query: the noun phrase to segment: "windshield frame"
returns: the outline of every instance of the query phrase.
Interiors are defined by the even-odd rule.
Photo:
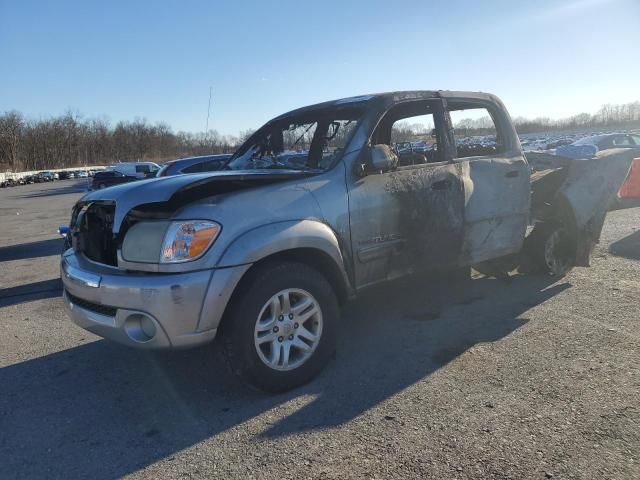
[[[277,117],[266,123],[250,136],[233,154],[224,164],[223,169],[228,170],[232,170],[231,164],[236,160],[241,157],[251,148],[255,145],[260,138],[266,135],[275,128],[284,128],[288,125],[294,124],[317,123],[321,120],[329,119],[330,121],[349,120],[355,122],[355,125],[349,133],[345,140],[344,146],[340,155],[336,156],[326,168],[316,167],[318,168],[309,167],[297,170],[308,171],[327,172],[334,168],[342,159],[346,153],[350,150],[349,147],[357,131],[362,125],[367,112],[363,105],[357,105],[347,104],[345,105],[336,105],[310,109]]]

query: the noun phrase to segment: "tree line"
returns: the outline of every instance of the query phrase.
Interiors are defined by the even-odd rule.
[[[161,161],[189,156],[232,152],[252,131],[246,131],[237,136],[222,135],[215,131],[204,133],[175,132],[165,123],[161,122],[153,124],[144,119],[117,122],[114,126],[104,119],[82,119],[79,115],[69,112],[57,117],[34,120],[30,120],[18,111],[0,113],[0,171],[23,171],[110,164],[119,161]]]
[[[520,117],[515,118],[514,122],[518,133],[535,133],[558,130],[608,129],[630,129],[640,127],[640,101],[616,105],[607,104],[601,107],[595,114],[583,113],[559,120],[554,120],[546,117],[530,120]]]
[[[235,135],[223,135],[215,131],[197,133],[173,132],[170,126],[163,122],[151,123],[144,119],[117,122],[114,126],[106,119],[85,119],[70,111],[60,116],[43,119],[29,119],[16,110],[0,113],[0,171],[17,171],[50,169],[89,165],[102,165],[120,161],[146,160],[159,162],[164,160],[196,155],[233,152],[253,131],[248,130]],[[536,133],[563,130],[640,128],[640,101],[618,105],[604,105],[594,114],[583,113],[564,119],[537,118],[532,120],[520,117],[514,119],[518,133]],[[464,129],[467,134],[484,134],[489,132],[490,118],[464,119],[456,123],[456,128]],[[410,137],[416,135],[411,125],[402,125],[398,133],[398,137]]]
[[[513,119],[518,134],[541,133],[559,131],[584,130],[604,130],[640,128],[640,101],[630,103],[617,105],[608,104],[603,106],[594,114],[584,113],[561,119],[553,119],[546,117],[542,117],[534,119],[529,119],[522,117],[517,117]],[[495,134],[495,129],[491,118],[487,116],[475,119],[461,119],[453,124],[457,132],[463,132],[467,135],[488,135]]]

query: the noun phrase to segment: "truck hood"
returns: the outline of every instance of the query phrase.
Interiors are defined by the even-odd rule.
[[[176,210],[181,206],[196,200],[227,192],[311,176],[320,173],[315,171],[285,170],[266,170],[231,170],[199,174],[181,175],[155,178],[122,184],[105,189],[91,192],[83,196],[75,206],[78,207],[96,202],[114,204],[115,208],[113,224],[113,233],[118,233],[123,220],[130,210],[143,204],[162,203],[170,203]]]

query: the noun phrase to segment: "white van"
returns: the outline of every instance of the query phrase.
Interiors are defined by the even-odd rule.
[[[160,166],[153,162],[122,162],[109,166],[108,169],[117,171],[128,176],[134,176],[140,178],[150,177],[154,176],[160,168]]]

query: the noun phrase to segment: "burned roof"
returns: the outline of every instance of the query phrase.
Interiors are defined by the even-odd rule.
[[[273,120],[277,120],[288,116],[306,114],[304,113],[335,107],[364,106],[371,103],[390,105],[399,102],[413,99],[417,100],[442,97],[446,98],[475,99],[501,103],[497,97],[491,94],[481,92],[461,91],[427,90],[414,90],[412,91],[394,91],[348,97],[314,104],[295,109],[278,116]]]

